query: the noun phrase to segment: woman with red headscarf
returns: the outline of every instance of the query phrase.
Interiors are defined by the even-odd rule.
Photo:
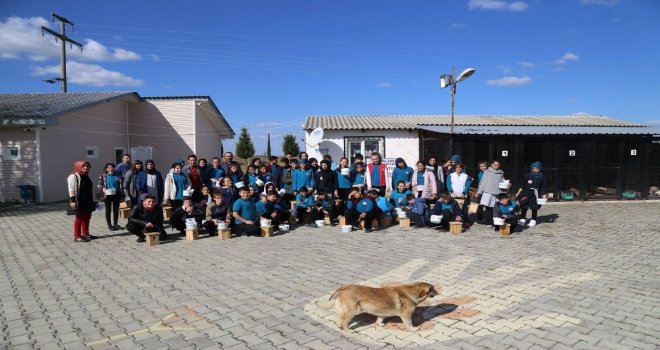
[[[95,209],[93,186],[93,182],[88,176],[91,166],[89,162],[85,161],[78,161],[74,163],[74,172],[67,178],[68,190],[70,198],[70,207],[76,210],[74,225],[74,238],[76,242],[88,242],[95,237],[89,234],[89,224],[92,213]]]

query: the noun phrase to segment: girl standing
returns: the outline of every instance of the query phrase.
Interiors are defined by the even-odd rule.
[[[531,209],[532,213],[532,217],[528,224],[529,227],[534,227],[536,224],[538,210],[541,206],[537,202],[537,198],[546,198],[546,179],[542,172],[542,164],[538,161],[532,163],[530,173],[525,176],[520,188],[515,196],[519,201],[520,206],[522,210],[520,224],[524,226],[528,209]]]
[[[432,170],[427,167],[424,161],[418,161],[416,165],[416,169],[413,173],[412,177],[412,181],[413,193],[417,194],[416,198],[423,198],[427,200],[427,202],[431,201],[435,201],[437,198],[437,187],[436,178]]]
[[[122,185],[124,190],[125,198],[127,198],[130,203],[130,206],[137,202],[138,193],[135,180],[139,174],[142,170],[143,163],[139,160],[135,160],[130,170],[125,173]]]
[[[171,170],[166,177],[164,189],[164,201],[171,201],[171,205],[173,212],[178,208],[182,206],[184,197],[183,192],[186,188],[191,187],[191,182],[188,176],[182,172],[182,164],[174,163]]]
[[[481,197],[480,204],[485,207],[484,224],[492,224],[493,208],[498,201],[497,196],[503,191],[499,188],[499,184],[504,180],[504,173],[500,168],[500,161],[494,160],[489,168],[484,173],[480,181],[476,197]]]
[[[75,218],[73,228],[75,242],[89,242],[92,238],[96,238],[89,233],[89,224],[92,213],[95,209],[95,205],[93,199],[93,184],[88,175],[91,168],[90,162],[85,161],[78,161],[74,163],[74,171],[67,179],[68,191],[70,198],[70,207],[76,210]]]
[[[123,228],[117,224],[119,213],[119,205],[123,189],[119,176],[115,175],[115,167],[113,163],[107,163],[105,166],[105,172],[99,175],[97,187],[102,190],[105,206],[105,214],[108,230],[115,231]],[[111,211],[112,213],[112,224],[111,224]]]

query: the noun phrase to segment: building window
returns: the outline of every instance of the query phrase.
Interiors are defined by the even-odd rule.
[[[86,149],[86,158],[89,159],[97,159],[98,157],[98,147],[92,146],[87,146]]]
[[[344,147],[345,153],[350,160],[358,153],[362,154],[365,158],[365,160],[369,159],[369,158],[373,152],[379,152],[384,158],[385,156],[384,142],[385,138],[383,137],[345,137],[345,143]]]
[[[3,149],[3,159],[6,160],[19,160],[21,159],[20,150],[20,146],[4,146]]]

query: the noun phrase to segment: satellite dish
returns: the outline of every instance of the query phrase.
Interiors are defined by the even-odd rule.
[[[309,136],[307,136],[305,143],[310,146],[314,147],[321,143],[323,138],[323,133],[324,133],[323,129],[319,127],[314,129],[310,132]]]

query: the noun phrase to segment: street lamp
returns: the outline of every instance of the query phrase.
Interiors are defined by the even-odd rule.
[[[454,143],[453,139],[454,135],[454,128],[455,122],[454,118],[455,98],[457,84],[471,76],[475,72],[475,68],[468,68],[464,70],[459,74],[458,78],[455,78],[455,67],[453,67],[451,75],[442,75],[440,78],[440,87],[444,88],[449,86],[451,88],[450,92],[451,96],[451,113],[450,136],[450,153],[453,153],[454,149]]]

